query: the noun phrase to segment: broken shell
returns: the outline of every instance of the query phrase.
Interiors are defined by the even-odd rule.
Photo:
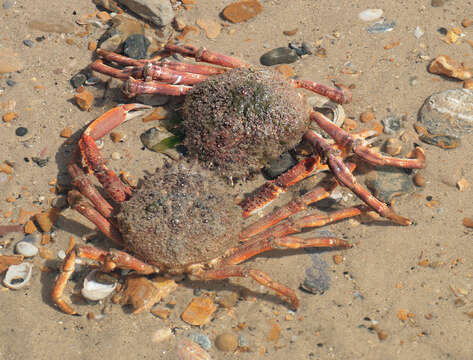
[[[179,341],[177,345],[177,354],[179,360],[211,360],[210,355],[200,346],[194,342],[189,339],[184,338]]]
[[[443,75],[450,77],[455,78],[462,80],[466,80],[472,78],[473,74],[465,69],[464,66],[457,64],[451,57],[444,55],[436,57],[429,66],[429,71],[434,74]]]
[[[106,284],[101,282],[96,281],[96,274],[99,270],[93,270],[88,274],[84,280],[83,287],[81,291],[82,296],[89,300],[96,301],[103,299],[111,294],[115,290],[117,283],[110,284]]]
[[[217,306],[210,297],[206,296],[200,296],[192,300],[184,311],[181,315],[181,319],[185,322],[191,325],[200,326],[205,324],[210,321],[213,313],[217,310]]]
[[[18,265],[13,265],[9,266],[4,278],[3,283],[5,286],[11,289],[17,290],[22,288],[28,284],[31,278],[32,272],[32,263],[24,262]]]

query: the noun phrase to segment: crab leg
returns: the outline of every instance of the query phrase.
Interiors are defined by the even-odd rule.
[[[138,60],[131,58],[112,52],[110,52],[100,48],[99,47],[96,51],[97,54],[108,61],[112,61],[121,64],[131,66],[141,66],[147,62],[151,61],[149,60]]]
[[[51,298],[54,303],[58,306],[60,310],[67,314],[79,316],[75,310],[68,304],[62,299],[62,296],[66,285],[75,268],[75,263],[76,255],[74,247],[74,240],[71,239],[66,255],[61,266],[59,275],[52,290],[51,294]]]
[[[299,301],[294,291],[286,286],[271,279],[269,275],[257,269],[251,269],[241,266],[226,266],[221,268],[204,271],[194,272],[193,275],[203,280],[214,280],[225,279],[231,277],[250,277],[262,285],[275,291],[277,295],[290,304],[295,311],[299,305]]]
[[[121,70],[116,68],[105,65],[101,59],[97,60],[91,65],[92,69],[99,72],[119,79],[126,80],[131,76],[135,78],[141,78],[147,80],[145,81],[158,80],[166,83],[177,84],[185,84],[190,85],[198,83],[206,79],[208,76],[197,74],[184,72],[170,69],[151,63],[146,63],[143,65],[125,68]]]
[[[271,237],[276,238],[300,232],[304,228],[308,228],[321,227],[327,224],[336,222],[341,220],[359,215],[370,210],[368,207],[361,205],[353,207],[337,210],[327,214],[314,214],[308,215],[297,220],[293,220],[289,219],[281,222],[274,226],[249,238],[243,239],[242,242],[255,242],[261,240],[267,239]]]
[[[305,141],[306,140],[327,157],[329,166],[332,171],[339,182],[354,192],[362,200],[382,216],[388,218],[401,225],[410,225],[412,221],[396,214],[385,204],[374,197],[368,190],[358,183],[356,179],[338,155],[338,151],[324,139],[321,137],[313,130],[308,130],[304,136]]]
[[[108,219],[104,217],[92,206],[87,202],[79,191],[75,190],[71,190],[68,194],[68,201],[71,207],[77,211],[97,226],[98,229],[117,244],[123,246],[123,242],[120,233],[111,223]]]
[[[293,85],[297,88],[303,88],[311,91],[326,97],[335,102],[341,104],[345,104],[351,102],[352,96],[351,91],[346,88],[339,88],[339,89],[327,86],[313,81],[307,80],[292,80]]]
[[[243,239],[250,237],[272,226],[296,213],[306,209],[307,205],[320,201],[328,197],[338,184],[337,179],[331,179],[296,199],[279,208],[275,209],[270,213],[251,224],[240,232],[240,238]],[[356,166],[354,163],[348,163],[347,166],[352,173]]]
[[[373,150],[366,146],[363,140],[352,136],[344,130],[340,128],[328,119],[322,114],[318,112],[311,112],[310,117],[315,122],[334,139],[337,144],[347,148],[352,148],[353,152],[365,160],[375,165],[386,165],[404,168],[411,168],[420,169],[425,167],[425,155],[423,149],[419,147],[416,147],[415,152],[416,158],[412,159],[404,159],[385,156],[375,152]]]
[[[172,53],[179,53],[184,56],[194,57],[197,62],[201,61],[221,66],[232,68],[248,67],[250,65],[236,58],[228,56],[218,53],[209,51],[204,48],[198,48],[194,46],[190,45],[183,45],[167,44],[164,48]]]
[[[179,96],[184,95],[193,88],[189,86],[164,84],[154,81],[146,81],[146,82],[135,79],[131,77],[123,84],[122,91],[127,97],[134,97],[139,94],[158,94],[174,96]]]

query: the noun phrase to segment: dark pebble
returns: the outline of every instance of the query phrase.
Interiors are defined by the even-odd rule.
[[[30,159],[40,167],[42,167],[46,166],[49,161],[49,157],[45,158],[33,157]]]
[[[131,58],[138,59],[143,59],[147,57],[147,50],[151,42],[144,36],[140,34],[134,34],[125,39],[123,51],[125,55]]]
[[[26,45],[28,47],[32,47],[34,46],[34,42],[31,40],[25,39],[27,40],[23,40],[24,45]]]
[[[274,179],[294,166],[297,162],[290,153],[286,152],[287,153],[282,154],[279,159],[270,161],[268,165],[263,169],[263,173],[270,179]]]
[[[209,350],[211,347],[211,342],[208,336],[207,335],[200,332],[194,331],[188,335],[189,339],[196,343],[200,346],[205,350]]]
[[[41,42],[45,40],[46,38],[44,35],[43,36],[37,37],[35,38],[36,42]]]
[[[15,132],[16,135],[21,137],[27,134],[28,132],[27,128],[23,127],[18,127]]]
[[[86,79],[88,80],[85,81],[85,85],[87,85],[91,86],[95,85],[100,82],[100,79],[97,77],[92,76]]]
[[[415,187],[410,175],[407,174],[405,170],[388,166],[378,166],[373,174],[373,177],[366,179],[365,183],[368,187],[378,199],[384,202],[389,203],[394,197],[415,192]]]
[[[70,81],[71,85],[75,88],[79,88],[81,86],[86,82],[87,78],[84,74],[80,73],[79,73],[75,75],[70,79]]]
[[[431,2],[431,6],[434,7],[442,7],[444,5],[445,1],[443,0],[432,0]]]
[[[273,49],[261,56],[260,61],[262,65],[270,66],[280,64],[287,64],[292,63],[298,60],[298,56],[295,50],[285,47],[281,47],[279,48]]]
[[[17,82],[11,79],[7,79],[6,81],[7,85],[12,87],[16,85],[17,83]]]
[[[302,44],[296,42],[292,42],[290,43],[289,44],[289,48],[295,50],[298,56],[309,55],[313,54],[311,48],[309,44],[305,42],[302,42]]]
[[[385,118],[381,120],[382,123],[384,127],[383,132],[389,135],[393,135],[397,133],[401,128],[401,119],[399,116],[393,115]]]

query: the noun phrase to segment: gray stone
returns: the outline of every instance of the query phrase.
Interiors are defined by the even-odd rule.
[[[145,59],[147,56],[147,50],[151,42],[143,35],[139,34],[133,34],[126,39],[124,43],[123,51],[125,55],[131,58],[138,59]]]
[[[33,47],[34,45],[34,41],[26,39],[24,41],[23,39],[23,44],[27,46],[28,47]]]
[[[38,253],[38,248],[34,245],[27,241],[20,241],[15,245],[15,249],[16,253],[17,253],[24,256],[25,257],[33,257],[37,255]]]
[[[172,21],[174,17],[174,13],[171,4],[169,0],[118,0],[117,2],[125,6],[136,14],[143,18],[152,22],[156,25],[160,27],[166,26]]]
[[[188,336],[191,340],[199,345],[205,350],[209,350],[211,347],[211,342],[209,338],[206,334],[196,331],[192,331]]]
[[[83,73],[79,73],[75,75],[70,79],[70,81],[71,85],[75,88],[78,88],[84,84],[87,79],[86,75],[82,74]]]
[[[368,176],[365,182],[367,186],[378,199],[388,204],[395,197],[415,192],[415,187],[410,175],[406,173],[404,169],[387,166],[379,166]]]
[[[281,155],[279,159],[274,160],[270,161],[268,165],[263,169],[264,174],[270,179],[274,179],[294,166],[298,162],[294,158],[290,153],[286,152]]]
[[[401,128],[401,119],[400,117],[395,115],[391,115],[381,120],[382,123],[384,127],[383,132],[389,135],[393,135],[397,133]]]
[[[260,61],[262,65],[270,66],[280,64],[287,64],[292,63],[298,60],[299,58],[295,50],[285,47],[279,47],[281,48],[276,48],[268,52],[261,56]]]
[[[419,113],[418,122],[432,135],[437,135],[457,138],[461,139],[464,135],[473,133],[473,91],[466,89],[453,89],[433,94],[425,101]]]

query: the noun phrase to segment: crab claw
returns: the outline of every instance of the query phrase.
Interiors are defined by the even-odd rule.
[[[88,126],[84,132],[84,134],[91,137],[95,140],[98,140],[124,122],[140,116],[144,114],[146,110],[151,108],[151,106],[137,103],[132,103],[130,104],[122,104],[106,112],[96,119]]]

